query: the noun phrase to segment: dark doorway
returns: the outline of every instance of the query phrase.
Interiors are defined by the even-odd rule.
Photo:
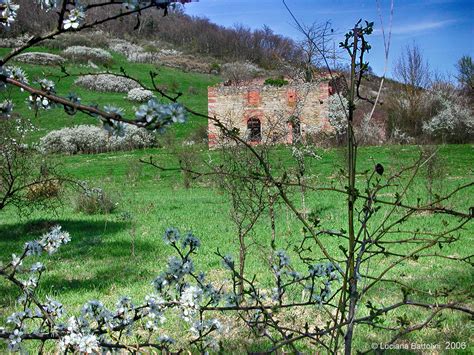
[[[259,119],[254,117],[250,118],[247,122],[247,126],[248,136],[249,141],[256,142],[260,142],[262,138],[261,129],[261,123]]]
[[[301,128],[300,121],[298,117],[293,117],[291,118],[292,134],[292,142],[293,144],[298,143],[301,141]]]

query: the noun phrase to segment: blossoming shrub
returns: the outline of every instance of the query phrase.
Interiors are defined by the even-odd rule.
[[[100,74],[98,75],[87,75],[79,77],[74,83],[79,86],[81,86],[89,90],[104,92],[115,92],[128,93],[131,89],[141,87],[138,83],[131,79],[111,74]]]
[[[374,118],[370,118],[369,114],[365,114],[362,119],[359,125],[355,126],[355,135],[359,144],[364,145],[378,145],[383,143],[383,129],[375,122]]]
[[[110,135],[103,129],[99,127],[90,125],[81,125],[70,128],[65,128],[49,132],[47,135],[41,138],[38,149],[43,153],[56,153],[75,154],[82,153],[89,154],[113,151],[127,150],[151,147],[156,146],[156,139],[155,134],[145,129],[129,125],[126,126],[122,135]]]
[[[210,59],[196,57],[196,56],[180,54],[181,55],[160,55],[160,59],[159,63],[162,65],[173,68],[177,68],[184,71],[189,72],[208,73],[211,71],[211,67],[209,63]]]
[[[464,143],[472,140],[474,133],[474,116],[472,110],[463,102],[461,98],[453,95],[445,95],[439,90],[432,94],[431,105],[436,108],[437,113],[429,120],[423,124],[423,131],[427,136],[433,140],[439,140],[444,142],[457,143]]]
[[[142,46],[120,39],[113,39],[108,42],[109,49],[125,56],[129,62],[138,63],[144,63],[162,65],[187,71],[203,73],[209,73],[211,69],[210,63],[211,58],[199,58],[195,56],[185,54],[172,48],[162,48],[158,47],[167,45],[157,42],[150,42],[142,47]],[[256,76],[258,74],[252,74],[252,77]],[[261,70],[257,66],[257,71]]]
[[[328,117],[329,121],[335,132],[336,136],[340,137],[344,135],[346,131],[347,124],[348,102],[346,98],[342,96],[336,95],[331,95],[328,99]]]
[[[155,96],[152,91],[143,89],[144,88],[135,88],[131,90],[130,90],[127,95],[127,99],[134,102],[145,102],[155,97]]]
[[[149,44],[144,47],[121,39],[113,39],[109,41],[109,49],[113,51],[121,54],[125,56],[128,61],[136,63],[149,63],[154,64],[160,62],[161,58],[166,57],[174,57],[182,55],[182,53],[174,49],[159,48],[155,45],[157,43],[153,42],[154,44]]]
[[[139,63],[158,64],[159,62],[161,57],[159,53],[145,52],[135,52],[127,56],[128,61],[135,63]]]
[[[58,55],[49,53],[37,52],[29,52],[27,53],[22,53],[15,57],[15,60],[21,62],[29,64],[44,65],[59,65],[65,62],[64,58]]]
[[[119,53],[123,55],[129,59],[129,56],[140,53],[144,52],[144,49],[140,46],[132,43],[125,40],[119,39],[113,39],[108,42],[108,45],[109,49],[115,52]]]
[[[25,44],[31,36],[28,34],[24,34],[17,37],[10,37],[0,38],[0,47],[5,48],[14,48],[19,47]]]
[[[63,51],[63,55],[68,58],[75,62],[86,62],[91,61],[95,63],[102,64],[110,64],[113,62],[113,58],[111,54],[107,51],[103,49],[99,48],[94,48],[83,46],[73,46],[69,47]]]
[[[116,202],[116,198],[102,189],[103,188],[95,187],[91,188],[86,185],[88,184],[83,184],[83,189],[76,197],[74,202],[75,210],[78,212],[82,212],[88,214],[105,214],[112,213],[118,206],[118,202]]]
[[[235,62],[231,63],[226,63],[221,66],[221,74],[225,79],[234,81],[235,82],[243,81],[252,79],[262,74],[263,70],[256,65],[252,63],[248,62]]]
[[[64,33],[52,39],[45,41],[43,45],[48,48],[55,49],[63,50],[69,47],[76,46],[81,46],[99,48],[106,48],[108,43],[108,37],[104,32],[100,31],[89,31],[91,32],[77,33]]]
[[[410,136],[405,132],[398,128],[393,129],[393,130],[389,139],[390,144],[412,144],[415,140],[414,138]]]
[[[108,142],[110,150],[114,151],[125,150],[140,149],[152,147],[155,147],[157,143],[156,136],[154,133],[147,130],[143,128],[138,128],[135,126],[127,125],[124,130],[123,135],[113,135],[109,138]]]

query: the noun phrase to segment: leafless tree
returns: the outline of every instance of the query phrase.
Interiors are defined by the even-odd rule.
[[[427,103],[424,99],[423,93],[429,86],[431,82],[431,74],[428,62],[424,59],[421,49],[415,44],[406,47],[396,62],[393,73],[395,77],[401,84],[400,95],[393,97],[390,103],[391,121],[391,128],[399,128],[411,135],[417,137],[422,134],[422,130],[423,122],[429,118]]]
[[[414,90],[425,88],[429,85],[431,76],[428,62],[425,59],[419,46],[415,44],[406,46],[403,52],[398,59],[395,65],[394,70],[395,78],[405,85],[407,89]]]
[[[27,146],[25,137],[32,127],[30,123],[25,119],[18,117],[0,118],[0,210],[11,205],[16,207],[20,213],[31,208],[53,207],[58,204],[60,195],[63,185],[67,179],[59,174],[56,167],[50,163],[48,159],[42,156]]]
[[[254,243],[250,238],[255,228],[256,223],[261,219],[263,212],[267,209],[268,199],[266,196],[267,190],[265,183],[253,177],[262,174],[261,167],[241,144],[225,146],[221,150],[222,163],[212,166],[213,172],[218,184],[229,198],[230,202],[230,219],[233,223],[236,229],[238,239],[239,251],[239,269],[238,296],[243,297],[244,284],[242,280],[245,276],[245,266],[248,249]]]
[[[471,56],[465,55],[460,58],[456,65],[457,73],[456,78],[462,90],[471,95],[474,93],[474,64]]]
[[[305,34],[303,38],[298,44],[303,54],[302,62],[305,75],[305,81],[310,82],[313,80],[314,72],[316,68],[324,68],[324,57],[330,49],[328,45],[332,38],[333,29],[331,27],[331,23],[328,21],[324,23],[313,22],[312,24],[308,25],[303,24],[301,32]]]

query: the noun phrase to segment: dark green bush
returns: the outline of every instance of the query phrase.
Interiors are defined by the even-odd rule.
[[[210,72],[212,74],[219,74],[221,70],[221,68],[220,64],[219,64],[215,62],[210,65],[209,73]]]
[[[273,86],[280,87],[287,85],[288,85],[288,81],[282,78],[269,78],[265,80],[264,84],[267,85]]]

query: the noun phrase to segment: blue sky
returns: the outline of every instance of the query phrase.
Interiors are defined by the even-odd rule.
[[[419,1],[395,0],[388,74],[391,77],[393,65],[405,46],[415,43],[421,48],[432,69],[444,75],[455,73],[455,64],[461,56],[467,54],[474,57],[474,0],[425,0]],[[296,16],[302,23],[323,22],[329,20],[338,36],[337,41],[343,39],[343,34],[360,18],[375,22],[375,31],[369,40],[373,46],[373,50],[368,59],[375,72],[381,74],[384,68],[384,52],[380,21],[375,0],[368,1],[362,0],[349,1],[345,0],[286,0]],[[261,28],[265,23],[276,32],[299,40],[302,36],[295,28],[290,16],[284,7],[281,0],[200,0],[199,2],[187,4],[185,8],[188,14],[209,18],[213,22],[224,26],[231,27],[236,24],[242,24],[252,28]],[[390,11],[390,0],[379,0],[384,26],[388,27]]]

